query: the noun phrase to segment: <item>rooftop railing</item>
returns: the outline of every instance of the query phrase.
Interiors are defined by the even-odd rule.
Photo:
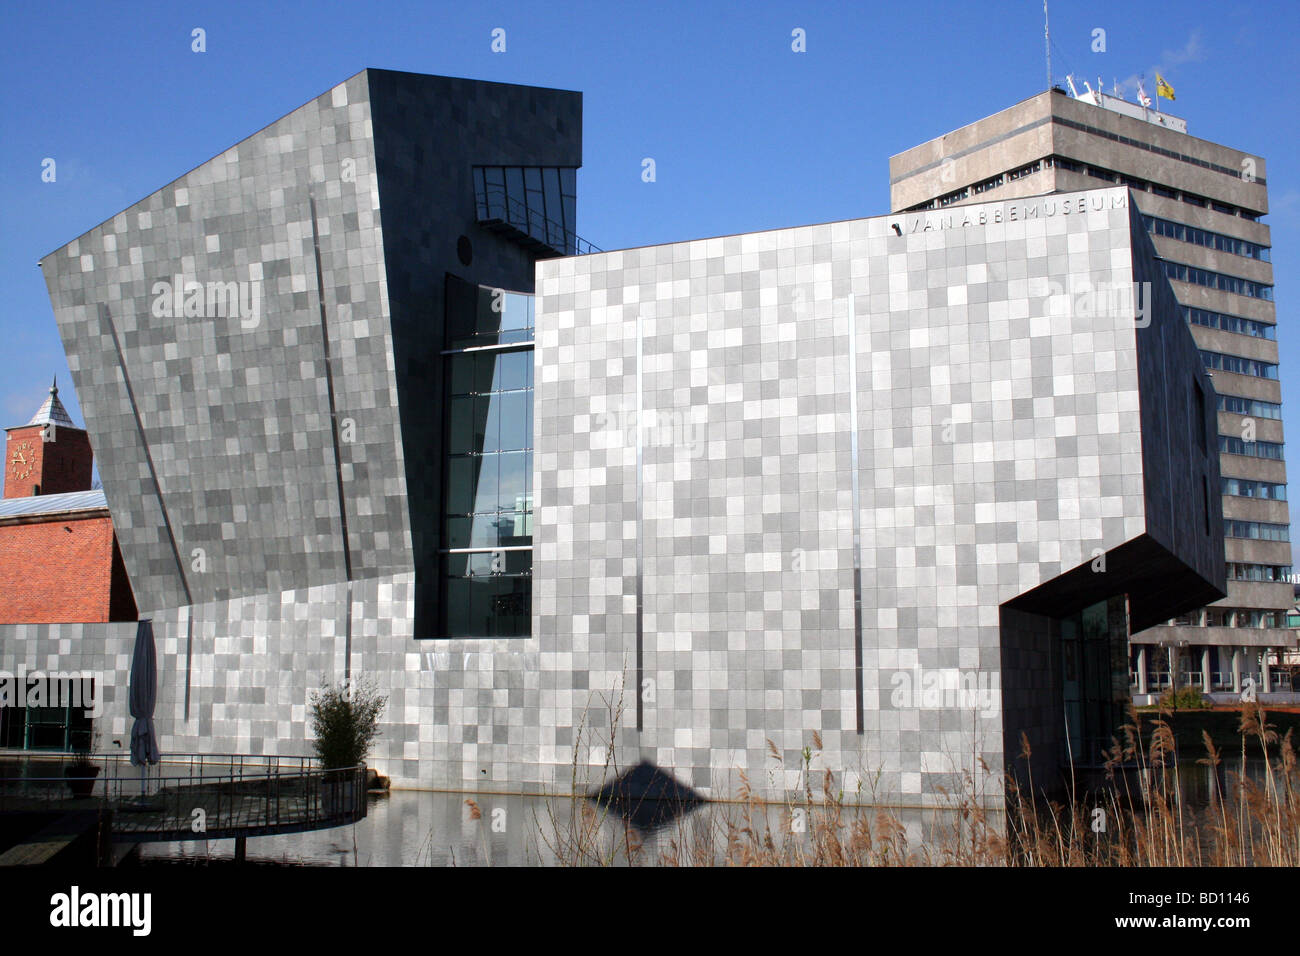
[[[559,255],[583,255],[602,251],[552,219],[546,218],[537,209],[531,209],[516,198],[508,195],[504,186],[488,185],[476,195],[479,222],[489,226],[505,227],[518,238],[528,240]]]

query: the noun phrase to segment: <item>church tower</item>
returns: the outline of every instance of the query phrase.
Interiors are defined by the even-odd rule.
[[[15,498],[83,491],[91,489],[93,456],[87,432],[75,426],[59,398],[56,380],[49,389],[49,396],[27,424],[6,429],[4,498]]]

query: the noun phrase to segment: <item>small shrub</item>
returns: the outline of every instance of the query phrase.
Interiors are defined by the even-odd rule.
[[[325,770],[358,766],[364,761],[374,740],[379,734],[379,720],[388,698],[378,694],[374,686],[364,682],[347,682],[325,686],[311,694],[310,709],[315,750]]]
[[[1213,705],[1212,701],[1204,695],[1200,689],[1192,684],[1181,688],[1166,690],[1159,699],[1159,708],[1175,711],[1184,710],[1199,710],[1212,709]]]
[[[93,763],[92,756],[98,748],[99,732],[94,732],[83,737],[73,748],[73,757],[70,765],[80,772],[93,769],[97,772],[99,768]]]

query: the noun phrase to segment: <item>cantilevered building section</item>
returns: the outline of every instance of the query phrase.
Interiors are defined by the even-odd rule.
[[[1294,632],[1285,629],[1285,612],[1292,607],[1291,560],[1269,228],[1259,221],[1268,210],[1266,164],[1262,157],[1191,137],[1185,120],[1094,92],[1076,100],[1056,89],[890,158],[891,209],[918,211],[1119,184],[1129,187],[1217,391],[1217,431],[1228,584],[1227,598],[1134,636],[1131,662],[1133,692],[1141,698],[1164,689],[1174,680],[1210,691],[1272,690],[1288,690],[1268,668],[1272,652],[1297,645]],[[1197,520],[1188,501],[1184,521]]]

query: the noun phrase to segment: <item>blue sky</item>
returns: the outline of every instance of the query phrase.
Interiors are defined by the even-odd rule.
[[[73,419],[81,419],[37,259],[364,67],[377,67],[574,89],[584,92],[584,168],[579,174],[579,233],[606,249],[887,213],[889,156],[1031,96],[1046,88],[1042,10],[1039,1],[941,3],[653,3],[227,2],[219,3],[10,3],[0,17],[0,279],[6,292],[0,312],[0,425],[21,424],[35,411],[55,373]],[[1263,155],[1268,163],[1273,253],[1288,432],[1300,382],[1300,335],[1289,331],[1300,292],[1300,159],[1296,154],[1300,5],[1293,1],[1134,3],[1052,0],[1053,73],[1124,82],[1160,70],[1178,91],[1167,110],[1187,119],[1191,134]],[[41,162],[48,156],[57,162],[57,182],[41,182]],[[205,29],[207,52],[191,52],[191,29]],[[641,161],[654,157],[658,181],[642,183]],[[491,30],[506,29],[506,52],[491,52]],[[806,30],[807,52],[791,51],[791,30]],[[1105,29],[1106,52],[1092,51],[1095,29]]]

